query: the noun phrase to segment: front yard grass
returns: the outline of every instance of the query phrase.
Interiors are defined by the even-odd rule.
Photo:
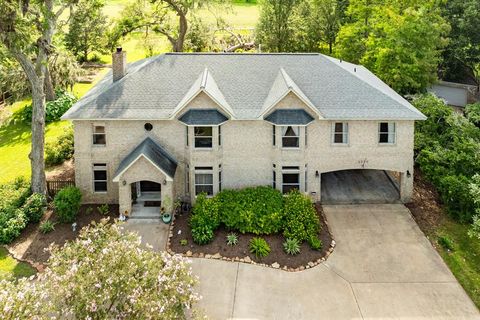
[[[24,277],[28,277],[35,274],[36,270],[31,266],[27,263],[18,261],[11,256],[10,256],[8,252],[4,247],[0,247],[0,279],[10,278],[12,276],[16,278]]]

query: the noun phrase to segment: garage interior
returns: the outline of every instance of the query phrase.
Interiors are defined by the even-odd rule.
[[[321,202],[324,204],[365,204],[400,203],[399,181],[400,177],[398,173],[389,171],[366,169],[359,169],[357,170],[346,170],[322,173],[321,178]]]

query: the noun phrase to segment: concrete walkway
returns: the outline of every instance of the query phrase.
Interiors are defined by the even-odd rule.
[[[408,209],[399,204],[385,205],[323,206],[337,243],[336,249],[326,263],[302,272],[292,273],[247,264],[201,259],[193,259],[193,270],[200,278],[199,290],[203,297],[199,305],[211,319],[402,319],[480,319],[479,312],[410,216]]]

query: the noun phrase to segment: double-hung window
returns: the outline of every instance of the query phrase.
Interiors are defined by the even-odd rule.
[[[335,122],[333,125],[332,140],[333,144],[347,144],[349,143],[348,130],[348,123],[344,122]]]
[[[106,144],[106,138],[105,127],[103,126],[94,126],[93,129],[93,143],[94,145],[105,146]]]
[[[297,189],[295,190],[300,190],[300,176],[299,167],[297,166],[283,166],[282,169],[282,193],[286,194],[292,190]]]
[[[396,126],[394,122],[380,122],[379,125],[379,140],[378,140],[380,144],[395,144],[396,136]]]
[[[95,163],[93,166],[93,182],[94,192],[107,192],[107,167],[105,163]]]
[[[282,129],[282,147],[287,148],[298,148],[299,146],[299,127],[297,126],[283,126]]]
[[[213,127],[194,127],[195,143],[195,148],[212,148],[212,145]]]
[[[201,193],[205,193],[210,196],[214,195],[213,194],[213,167],[195,167],[195,195],[197,195]]]

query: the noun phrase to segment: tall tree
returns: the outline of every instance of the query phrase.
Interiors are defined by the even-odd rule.
[[[104,0],[80,0],[76,7],[74,14],[70,18],[68,31],[65,36],[65,43],[67,48],[72,51],[77,58],[81,61],[87,61],[89,53],[93,51],[106,52],[106,44],[107,18],[102,11],[105,5]]]
[[[479,30],[480,22],[480,1],[476,0],[448,0],[443,11],[444,16],[450,24],[451,28],[449,43],[445,50],[443,55],[444,61],[442,65],[443,76],[446,80],[459,81],[472,81],[480,86],[480,34]]]
[[[121,38],[134,31],[139,29],[150,30],[163,35],[167,38],[171,45],[174,52],[183,52],[186,38],[189,26],[193,17],[192,12],[200,8],[223,3],[223,0],[205,0],[201,1],[185,0],[153,0],[149,1],[141,0],[136,0],[124,9],[120,18],[110,35],[110,47],[114,47]]]
[[[44,157],[45,127],[45,93],[44,86],[49,54],[52,50],[52,39],[55,34],[58,20],[66,8],[72,4],[74,0],[57,1],[51,0],[32,0],[28,1],[8,0],[0,0],[0,45],[20,64],[30,83],[33,103],[32,126],[32,144],[30,155],[32,192],[45,194],[46,185]]]
[[[277,52],[295,51],[295,41],[294,36],[295,30],[293,20],[295,17],[295,9],[301,0],[263,0],[260,4],[260,18],[256,30],[256,42],[258,43],[267,50]]]
[[[333,54],[333,47],[335,43],[340,26],[341,20],[344,15],[344,11],[345,9],[340,1],[336,0],[313,0],[313,6],[311,24],[313,30],[317,30],[319,40],[327,45],[329,54]]]
[[[348,12],[351,22],[343,26],[339,33],[338,55],[343,59],[363,64],[375,73],[388,84],[401,93],[410,93],[424,90],[437,79],[437,68],[440,61],[441,51],[446,43],[445,37],[448,32],[448,25],[441,16],[437,1],[403,0],[399,1],[391,0],[381,2],[372,0],[351,0]]]

